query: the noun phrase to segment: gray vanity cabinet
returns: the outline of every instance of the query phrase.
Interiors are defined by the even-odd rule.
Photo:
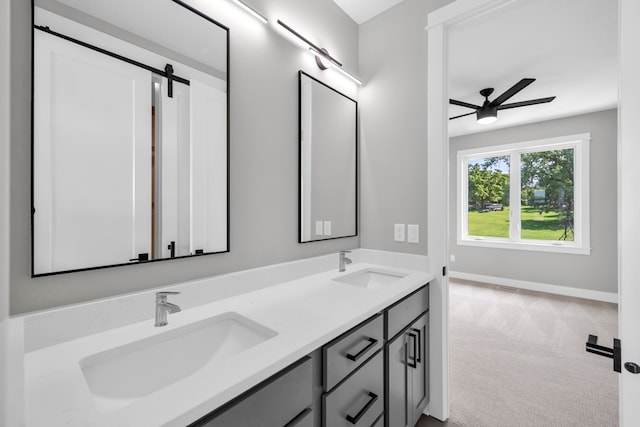
[[[280,372],[189,426],[195,427],[414,427],[429,400],[429,338],[429,289],[426,285],[386,308]]]
[[[391,307],[387,311],[387,332],[389,336],[385,349],[388,368],[387,372],[386,403],[385,411],[387,427],[412,427],[416,424],[429,400],[429,345],[428,333],[429,329],[428,296],[427,286]]]
[[[190,427],[298,427],[313,426],[312,402],[313,398],[313,358],[305,357],[227,404],[189,426]]]

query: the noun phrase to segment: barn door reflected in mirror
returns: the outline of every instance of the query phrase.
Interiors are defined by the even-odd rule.
[[[106,4],[96,0],[37,0],[34,9],[33,214],[33,276],[228,251],[228,230],[227,29],[184,3],[170,0],[154,3],[154,21],[147,20],[148,4],[141,0],[120,0]],[[170,24],[173,29],[171,38],[165,31]]]

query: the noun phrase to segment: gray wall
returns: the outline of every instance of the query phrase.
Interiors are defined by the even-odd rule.
[[[449,3],[449,0],[406,0],[384,13],[360,25],[360,71],[367,84],[360,91],[361,143],[361,243],[363,248],[394,251],[423,255],[427,255],[427,130],[426,126],[427,106],[427,34],[425,30],[428,13]],[[420,225],[419,244],[393,242],[393,223]]]
[[[256,0],[249,2],[271,19],[270,26],[264,26],[229,2],[193,1],[230,28],[231,159],[230,172],[230,253],[224,254],[36,278],[31,278],[30,215],[30,156],[31,38],[30,1],[11,0],[11,124],[11,212],[10,307],[12,315],[146,289],[192,279],[360,247],[359,237],[298,245],[298,114],[297,71],[301,69],[356,99],[354,87],[334,72],[320,72],[310,55],[275,29],[275,19],[279,18],[328,50],[345,64],[346,68],[357,72],[358,48],[358,26],[331,0]]]
[[[9,291],[8,257],[9,253],[9,148],[9,97],[0,95],[0,425],[8,425],[8,368],[7,363],[8,341]],[[5,94],[9,93],[10,84],[9,65],[9,31],[10,27],[9,0],[0,0],[0,93]]]
[[[591,290],[616,293],[617,289],[617,110],[607,110],[539,123],[450,138],[451,203],[450,208],[450,247],[457,260],[450,265],[452,271],[483,275]],[[456,240],[456,166],[456,152],[460,150],[574,134],[590,132],[592,138],[590,146],[590,175],[591,255],[580,255],[458,246]]]

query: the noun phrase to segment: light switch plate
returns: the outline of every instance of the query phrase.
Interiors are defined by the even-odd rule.
[[[329,236],[333,235],[332,234],[331,227],[331,221],[324,221],[324,235]]]
[[[450,256],[450,262],[455,262],[455,256],[456,255],[452,254]]]
[[[323,235],[323,221],[316,221],[315,224],[315,234],[318,235]]]
[[[407,241],[410,243],[419,243],[419,225],[415,224],[409,224],[407,227]]]
[[[394,240],[400,242],[404,242],[405,240],[405,224],[394,224]]]

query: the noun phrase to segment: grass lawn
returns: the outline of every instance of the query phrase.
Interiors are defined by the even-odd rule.
[[[521,206],[522,220],[522,229],[521,234],[523,239],[548,240],[559,240],[564,232],[564,226],[557,212],[552,212],[541,214],[533,207]],[[505,207],[503,211],[495,211],[482,213],[475,211],[468,212],[468,232],[469,236],[502,237],[507,238],[509,235],[509,207]],[[574,240],[571,234],[568,240]]]

